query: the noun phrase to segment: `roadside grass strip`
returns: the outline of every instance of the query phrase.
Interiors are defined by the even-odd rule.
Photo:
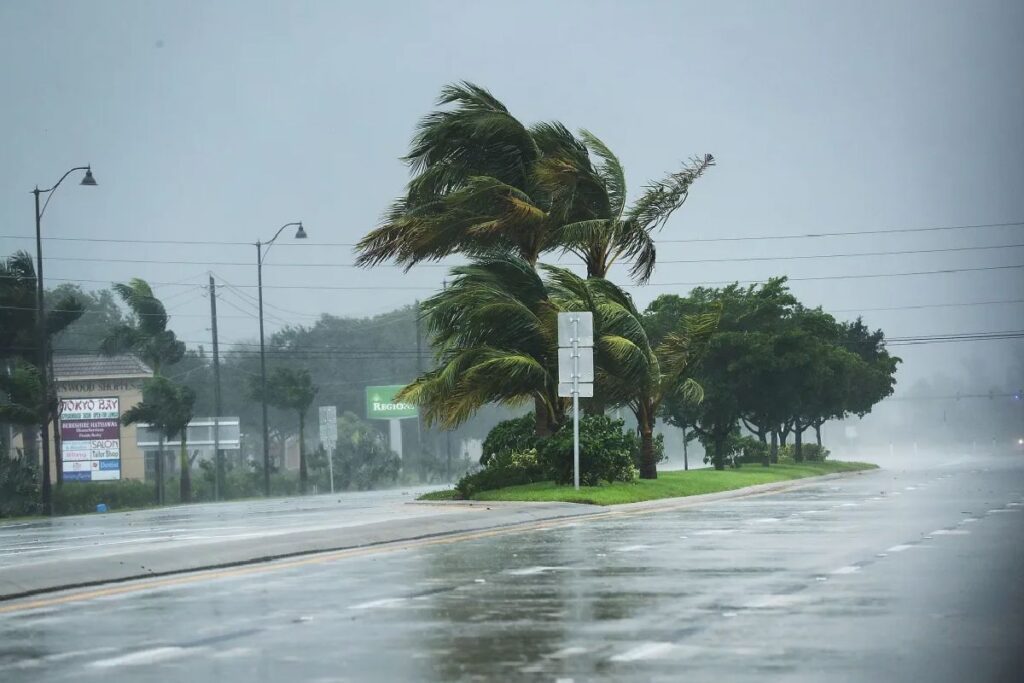
[[[836,473],[875,469],[877,465],[855,462],[828,461],[822,462],[795,464],[780,464],[767,467],[748,465],[742,468],[718,471],[709,468],[685,471],[662,471],[655,480],[638,480],[632,483],[615,483],[589,487],[583,486],[577,491],[570,486],[564,486],[548,481],[478,492],[472,499],[482,501],[548,502],[568,502],[599,505],[613,505],[705,494],[740,489],[751,486]],[[454,489],[425,494],[419,500],[456,500],[458,494]]]

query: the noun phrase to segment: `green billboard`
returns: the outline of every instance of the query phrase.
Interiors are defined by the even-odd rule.
[[[406,385],[387,385],[385,386],[366,386],[366,419],[401,419],[417,417],[417,407],[413,404],[394,400],[394,396]]]

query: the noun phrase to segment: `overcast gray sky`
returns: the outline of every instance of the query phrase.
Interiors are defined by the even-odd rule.
[[[182,339],[208,343],[208,302],[201,289],[210,270],[241,289],[221,298],[223,341],[254,339],[255,247],[243,245],[146,245],[115,240],[150,239],[239,242],[267,239],[286,221],[304,220],[311,239],[296,246],[285,233],[264,269],[270,326],[312,322],[319,313],[364,317],[427,297],[443,279],[444,268],[354,270],[348,246],[371,228],[408,177],[400,158],[418,119],[429,111],[442,85],[463,78],[486,86],[526,122],[555,119],[596,132],[619,154],[634,192],[690,155],[711,152],[719,160],[660,236],[664,240],[1024,222],[1024,3],[1016,2],[338,2],[114,2],[85,2],[7,2],[0,4],[0,254],[33,247],[31,188],[51,184],[70,166],[91,162],[99,188],[62,187],[45,216],[46,237],[109,239],[114,242],[47,241],[47,281],[77,281],[92,289],[140,275],[158,284]],[[686,292],[688,283],[760,279],[783,273],[796,278],[1022,265],[1024,229],[1020,226],[809,239],[661,244],[654,285],[632,289],[641,307],[662,292]],[[894,310],[878,308],[1024,299],[1024,268],[1007,269],[887,278],[795,280],[792,289],[806,302],[851,318],[857,310],[891,336],[1023,329],[1024,303]],[[1019,340],[902,348],[901,383],[979,357],[990,375],[1024,348]],[[740,262],[671,263],[667,261],[977,247],[1002,248],[922,254]]]

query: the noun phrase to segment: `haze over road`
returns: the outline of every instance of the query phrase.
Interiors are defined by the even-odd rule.
[[[44,608],[22,608],[29,601],[0,603],[0,679],[7,681],[252,681],[645,680],[1014,681],[1024,677],[1024,546],[1024,459],[1020,455],[925,458],[887,460],[885,469],[843,479],[816,482],[794,490],[669,511],[555,521],[529,531],[511,531],[455,542],[436,537],[399,551],[379,548],[116,586],[121,592],[64,593]]]

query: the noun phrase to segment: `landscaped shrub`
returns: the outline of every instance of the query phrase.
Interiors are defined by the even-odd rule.
[[[830,453],[824,446],[819,446],[816,444],[802,444],[802,453],[805,461],[820,462],[826,460]]]
[[[486,466],[493,456],[506,455],[515,452],[523,452],[533,448],[537,448],[539,441],[535,433],[536,423],[534,413],[529,413],[521,417],[507,420],[500,422],[491,429],[483,443],[480,464]]]
[[[484,468],[476,472],[465,475],[456,483],[456,489],[462,498],[469,499],[478,492],[545,480],[545,470],[538,461],[537,450],[532,448],[521,452],[507,452],[493,456]]]
[[[734,458],[736,462],[743,464],[762,464],[767,461],[769,454],[769,448],[768,444],[764,443],[757,438],[750,436],[745,436],[737,439],[734,445]]]
[[[66,482],[62,486],[53,488],[53,505],[55,514],[77,514],[95,512],[97,504],[104,503],[110,511],[152,506],[155,501],[155,483],[126,480],[120,481]],[[178,495],[175,487],[174,496]],[[169,488],[168,497],[172,494]]]
[[[821,462],[827,459],[830,454],[829,450],[823,446],[819,447],[816,443],[803,443],[801,450],[804,461],[813,462]],[[779,456],[780,462],[795,462],[795,448],[793,444],[787,444],[779,448]]]
[[[624,430],[623,420],[615,420],[603,415],[589,415],[581,418],[579,427],[580,439],[580,485],[596,486],[601,482],[634,481],[638,475],[637,462],[639,457],[640,441],[635,432]],[[573,482],[573,424],[568,420],[554,435],[542,442],[538,450],[539,459],[549,477],[559,484],[568,484]],[[663,441],[655,443],[655,448],[661,447],[663,454]]]
[[[0,517],[22,516],[40,513],[40,496],[38,469],[29,458],[9,458],[4,455],[0,455]]]

